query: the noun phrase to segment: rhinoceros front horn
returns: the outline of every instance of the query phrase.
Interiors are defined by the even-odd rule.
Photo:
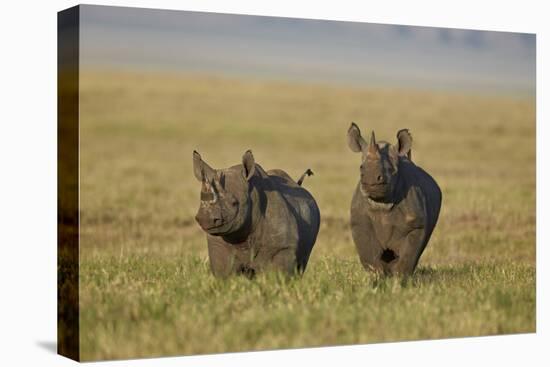
[[[372,131],[370,140],[368,148],[368,153],[374,154],[378,154],[379,152],[378,146],[376,142],[374,131]]]
[[[217,200],[217,195],[214,189],[213,188],[211,183],[206,180],[205,179],[202,183],[201,194],[201,201],[206,202],[216,202]]]

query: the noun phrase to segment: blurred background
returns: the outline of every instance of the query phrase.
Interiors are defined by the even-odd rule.
[[[497,32],[127,8],[80,6],[80,120],[81,326],[82,354],[88,358],[150,356],[165,353],[219,352],[250,349],[534,331],[535,203],[535,34]],[[295,299],[283,301],[272,314],[228,313],[228,309],[242,310],[242,301],[234,300],[235,289],[211,282],[207,269],[206,237],[193,219],[199,205],[200,185],[192,174],[192,152],[195,148],[214,169],[239,164],[243,153],[249,148],[263,169],[281,168],[297,179],[308,167],[316,173],[303,184],[318,201],[323,223],[308,266],[303,285],[315,293],[321,288],[315,277],[327,275],[327,295],[313,294],[306,312]],[[349,205],[359,177],[360,154],[351,153],[346,143],[346,131],[353,120],[367,136],[373,129],[378,139],[395,143],[397,130],[409,128],[413,137],[412,160],[432,175],[441,187],[444,199],[439,222],[420,262],[419,269],[446,269],[455,279],[466,266],[473,266],[463,274],[477,281],[484,266],[496,266],[500,277],[474,287],[471,282],[442,293],[457,296],[444,302],[432,284],[426,287],[433,304],[414,290],[392,307],[376,294],[369,296],[377,313],[363,313],[364,303],[355,299],[362,282],[342,296],[329,284],[335,270],[363,276],[349,230]],[[343,274],[341,287],[356,286]],[[242,295],[246,297],[250,284],[242,283]],[[215,318],[204,316],[205,306]],[[407,311],[397,309],[407,300]],[[324,266],[335,258],[339,265]],[[251,324],[258,333],[248,335]],[[392,322],[398,314],[402,322]]]
[[[470,90],[533,95],[535,91],[535,34],[529,34],[375,24],[208,13],[94,6],[83,8],[81,19],[83,30],[81,37],[83,67],[98,67],[139,70],[213,73],[241,77],[258,77],[299,81],[351,83],[357,86],[376,85],[403,87],[437,88],[451,90]]]

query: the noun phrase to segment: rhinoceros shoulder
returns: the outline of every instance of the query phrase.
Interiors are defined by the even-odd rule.
[[[397,208],[401,213],[403,220],[407,227],[414,229],[422,228],[425,226],[426,214],[426,206],[424,194],[416,185],[409,187],[404,199],[399,204]]]

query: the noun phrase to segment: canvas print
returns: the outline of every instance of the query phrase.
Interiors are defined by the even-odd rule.
[[[533,34],[165,10],[82,5],[58,13],[58,351],[66,357],[84,361],[237,352],[536,332],[535,155],[536,38]]]

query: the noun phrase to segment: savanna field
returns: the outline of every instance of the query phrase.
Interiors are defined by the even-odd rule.
[[[85,360],[211,353],[534,332],[535,322],[535,98],[373,87],[369,88],[179,74],[84,72],[80,82],[80,121],[81,233],[80,302],[81,358]],[[297,179],[308,167],[316,173],[303,184],[315,196],[321,211],[321,229],[304,276],[295,279],[267,273],[250,280],[240,276],[221,281],[210,275],[205,235],[193,219],[199,206],[200,184],[192,174],[192,152],[195,148],[214,169],[241,163],[242,153],[251,148],[257,161],[264,169],[281,168]],[[413,137],[412,160],[435,178],[444,193],[440,220],[412,278],[387,278],[365,272],[359,262],[349,228],[349,204],[359,177],[360,155],[349,151],[345,135],[351,121],[356,121],[365,136],[374,128],[378,139],[394,143],[397,130],[409,127]]]

